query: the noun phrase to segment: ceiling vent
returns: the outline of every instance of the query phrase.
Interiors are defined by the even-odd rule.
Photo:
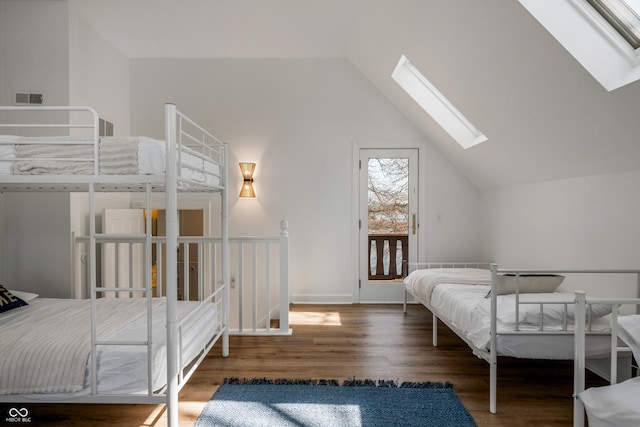
[[[34,104],[39,105],[43,104],[43,93],[19,92],[15,92],[15,105],[32,105]]]

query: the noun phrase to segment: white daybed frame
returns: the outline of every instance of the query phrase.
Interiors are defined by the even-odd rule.
[[[94,366],[91,395],[64,401],[82,403],[166,403],[169,426],[178,426],[178,392],[218,338],[222,337],[222,355],[227,357],[229,350],[228,299],[229,263],[227,185],[228,162],[226,144],[182,113],[172,104],[165,104],[165,131],[166,172],[161,175],[99,175],[98,127],[100,118],[94,109],[86,107],[0,107],[0,114],[53,111],[69,115],[69,120],[63,124],[37,124],[21,122],[17,124],[0,123],[0,135],[4,128],[62,128],[71,133],[83,128],[91,131],[93,142],[93,175],[0,175],[0,192],[15,191],[54,191],[73,192],[86,191],[89,195],[89,219],[88,272],[90,277],[92,320],[92,350],[96,349],[95,325],[96,295],[105,291],[129,291],[123,288],[108,289],[96,286],[96,245],[101,236],[96,233],[94,195],[96,191],[146,191],[146,211],[152,210],[151,192],[164,192],[166,199],[166,247],[178,247],[178,224],[177,217],[179,184],[190,192],[219,193],[221,198],[222,282],[221,286],[223,333],[215,337],[198,357],[186,375],[178,365],[180,358],[178,353],[179,339],[177,328],[177,251],[166,250],[166,311],[167,377],[165,393],[154,393],[150,384],[148,394],[120,395],[99,395],[95,386],[95,367],[96,357],[92,358]],[[211,161],[218,167],[213,184],[181,177],[182,162],[181,155],[183,147],[198,147],[198,156],[203,162]],[[151,215],[147,215],[146,254],[144,280],[146,296],[148,302],[147,321],[150,326],[152,286],[150,262],[151,258]],[[90,114],[91,120],[73,123],[81,114]],[[16,396],[1,396],[0,401],[16,402]],[[131,292],[140,292],[142,288],[130,288]],[[199,172],[207,174],[203,166]],[[210,152],[217,158],[212,161]],[[79,159],[61,159],[75,161]]]
[[[629,347],[620,345],[621,343],[618,338],[618,319],[619,311],[622,306],[636,306],[635,310],[636,314],[640,312],[640,292],[637,298],[603,298],[587,297],[586,292],[580,291],[576,291],[576,301],[575,319],[576,323],[574,347],[574,390],[573,397],[574,401],[573,410],[574,427],[584,427],[585,406],[578,395],[585,390],[586,362],[585,337],[587,333],[587,329],[585,325],[587,306],[590,304],[595,304],[610,305],[612,308],[611,313],[611,344],[610,367],[609,382],[612,386],[616,384],[619,376],[618,371],[618,357],[620,353],[630,353]]]
[[[564,331],[547,331],[541,326],[540,331],[520,330],[517,322],[513,332],[497,332],[497,290],[499,274],[512,274],[518,276],[528,274],[636,274],[638,278],[638,291],[640,296],[640,270],[597,270],[593,269],[577,270],[551,270],[529,269],[516,269],[500,268],[494,263],[474,263],[463,262],[459,263],[408,263],[405,269],[405,275],[414,270],[422,268],[488,268],[491,272],[491,284],[490,305],[491,309],[490,328],[490,340],[488,348],[480,348],[473,344],[457,326],[448,320],[447,314],[420,300],[414,295],[433,315],[433,346],[437,346],[437,329],[439,320],[446,325],[468,345],[476,356],[483,359],[489,363],[490,371],[490,398],[489,411],[495,414],[497,410],[497,369],[499,352],[497,343],[498,335],[539,335],[543,334],[566,335],[573,335],[574,331],[569,329],[567,324]],[[409,291],[405,288],[403,309],[405,314]],[[519,308],[518,294],[516,293],[515,305],[516,319]],[[541,307],[549,302],[527,301],[527,304],[537,304]],[[604,333],[588,332],[589,335],[601,335]]]

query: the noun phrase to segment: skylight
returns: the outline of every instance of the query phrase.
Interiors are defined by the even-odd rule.
[[[612,91],[640,79],[640,47],[636,47],[640,41],[640,0],[518,0],[606,90]]]
[[[391,76],[420,106],[427,113],[465,149],[487,140],[486,136],[481,132],[430,82],[424,76],[418,69],[414,67],[403,54]]]
[[[640,48],[640,0],[586,0],[632,47],[634,49]]]

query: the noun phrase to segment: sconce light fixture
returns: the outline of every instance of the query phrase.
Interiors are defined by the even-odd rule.
[[[253,175],[256,165],[255,163],[244,162],[240,162],[239,165],[243,178],[243,182],[239,197],[248,198],[255,198],[256,196],[253,186]]]

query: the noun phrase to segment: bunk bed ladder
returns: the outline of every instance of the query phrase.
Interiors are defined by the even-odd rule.
[[[144,248],[143,255],[145,259],[144,265],[151,265],[151,257],[152,237],[150,232],[151,228],[151,215],[146,215],[146,233],[141,235],[100,234],[96,232],[96,224],[95,219],[96,215],[94,198],[95,192],[94,183],[89,183],[89,226],[90,230],[89,243],[89,256],[93,258],[89,265],[90,302],[91,306],[91,355],[98,355],[98,346],[147,346],[147,360],[152,360],[152,300],[153,294],[151,270],[145,269],[143,280],[144,287],[132,287],[133,280],[130,274],[128,287],[119,287],[117,276],[113,287],[107,286],[102,282],[98,286],[97,279],[96,262],[98,244],[113,243],[117,246],[119,241],[128,243],[130,255],[133,244],[142,244]],[[122,294],[143,294],[146,300],[145,308],[146,326],[146,339],[141,341],[123,340],[106,340],[98,338],[98,312],[97,303],[99,298],[110,292],[117,298]],[[98,357],[91,357],[91,396],[98,395],[97,385]],[[147,370],[147,396],[152,397],[154,393],[152,380],[153,376],[152,369],[153,365],[149,362]],[[146,183],[146,200],[147,212],[150,212],[152,191],[151,184]],[[116,272],[118,267],[116,263]]]

